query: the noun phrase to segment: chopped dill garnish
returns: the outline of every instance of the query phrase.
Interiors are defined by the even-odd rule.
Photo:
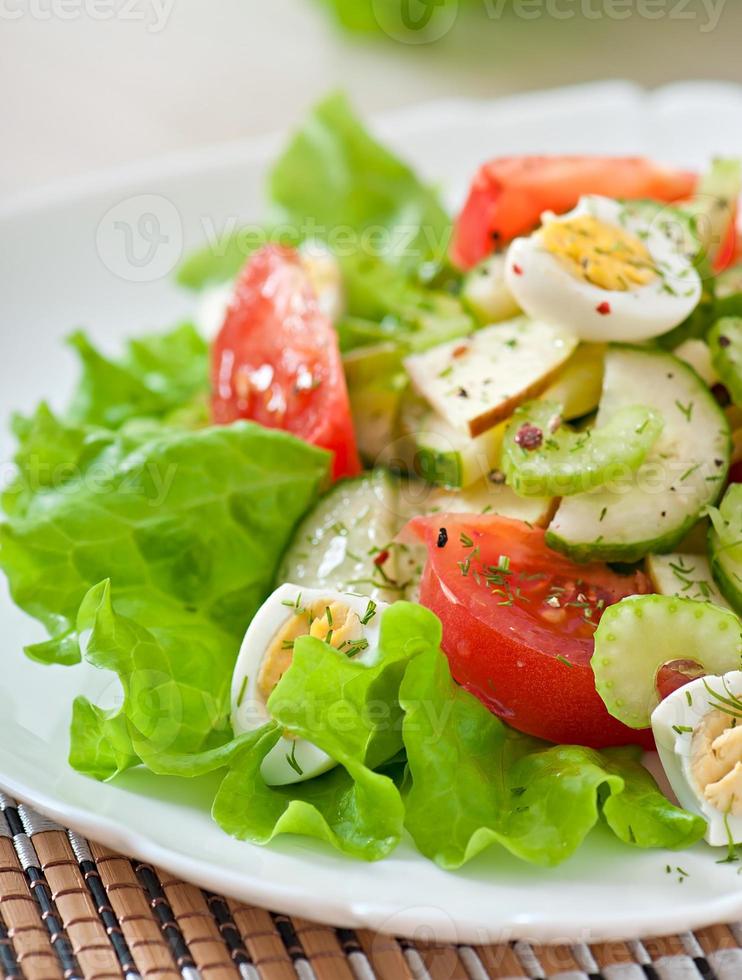
[[[373,600],[369,600],[364,615],[360,621],[362,625],[367,625],[376,614],[377,606]]]
[[[248,682],[248,675],[245,675],[242,681],[235,705],[239,708],[243,702]]]
[[[694,405],[693,401],[689,401],[687,405],[683,405],[683,403],[676,399],[675,401],[675,405],[678,409],[685,417],[688,422],[691,422]]]
[[[285,607],[294,609],[299,614],[306,612],[302,606],[302,594],[300,591],[294,600],[282,600],[281,603]]]
[[[286,753],[286,759],[291,768],[300,776],[303,776],[304,772],[295,757],[296,747],[296,742],[294,742],[290,753]]]

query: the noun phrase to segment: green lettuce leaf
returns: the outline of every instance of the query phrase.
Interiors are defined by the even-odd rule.
[[[208,391],[208,345],[191,324],[184,324],[166,333],[149,335],[129,342],[124,355],[120,360],[109,359],[95,349],[86,336],[79,331],[68,339],[81,360],[82,374],[68,413],[71,422],[115,429],[134,418],[166,419],[172,413],[190,411],[193,423],[207,424],[206,399]]]
[[[452,224],[432,191],[421,183],[410,168],[369,135],[343,95],[332,95],[318,105],[277,162],[270,176],[270,192],[278,213],[278,222],[261,230],[255,227],[238,229],[189,258],[178,272],[179,282],[193,289],[233,278],[251,253],[268,240],[296,245],[308,238],[324,240],[334,252],[342,268],[348,316],[375,322],[363,335],[372,337],[379,331],[397,339],[409,349],[420,349],[473,331],[473,320],[450,290],[460,281],[444,263]],[[443,264],[447,270],[433,283],[429,278]],[[343,344],[348,350],[362,341]]]
[[[274,219],[263,225],[237,228],[187,259],[178,272],[178,282],[194,289],[233,278],[249,255],[264,243],[275,241],[295,246],[310,238],[327,242],[343,264],[358,254],[383,258],[390,266],[389,276],[398,268],[413,273],[425,262],[441,262],[446,255],[452,224],[434,192],[420,181],[411,168],[376,140],[366,129],[344,95],[337,92],[318,104],[277,161],[269,177],[269,193],[274,206]]]
[[[367,131],[343,94],[337,92],[319,103],[276,163],[269,179],[270,196],[280,209],[280,218],[300,230],[302,238],[319,238],[326,241],[340,257],[351,251],[382,255],[393,265],[415,270],[422,262],[442,259],[447,251],[451,227],[449,218],[431,189],[422,184],[411,168],[382,145]]]
[[[395,847],[402,835],[404,814],[402,800],[393,776],[398,772],[373,771],[398,756],[402,746],[402,712],[397,698],[402,677],[412,659],[425,651],[437,650],[441,638],[440,624],[433,614],[419,606],[400,601],[382,613],[378,663],[364,667],[316,638],[303,637],[296,641],[292,664],[272,694],[268,707],[276,724],[266,727],[264,739],[237,754],[214,802],[214,818],[231,835],[262,844],[285,832],[320,838],[347,854],[369,860],[381,859]],[[285,730],[320,747],[341,765],[320,777],[287,787],[267,787],[260,774],[261,762]]]
[[[434,650],[415,659],[409,666],[401,687],[400,700],[405,712],[404,737],[409,769],[409,786],[406,796],[406,825],[420,851],[446,869],[456,869],[496,842],[518,857],[538,865],[555,865],[570,856],[597,822],[602,808],[607,823],[622,840],[643,847],[683,847],[701,838],[705,828],[704,821],[671,805],[662,795],[631,749],[605,754],[577,746],[549,746],[511,730],[486,710],[478,700],[452,682],[446,659]]]
[[[129,678],[132,754],[141,757],[175,745],[175,752],[210,749],[210,732],[227,737],[228,687],[234,660],[247,624],[271,587],[277,563],[295,525],[316,498],[327,474],[329,455],[287,435],[245,422],[192,432],[154,426],[102,437],[95,453],[61,483],[44,487],[27,497],[22,513],[0,527],[0,561],[16,604],[45,625],[52,639],[27,649],[30,656],[43,662],[72,663],[80,660],[79,630],[93,631],[87,646],[87,659]],[[78,703],[72,756],[77,767],[99,775],[123,755],[116,741],[122,726]],[[83,719],[97,719],[96,730],[87,733],[89,749],[82,749]],[[172,716],[168,724],[151,730],[148,721],[163,711]],[[79,443],[70,436],[70,453],[79,452]],[[137,733],[152,746],[141,751]]]
[[[262,737],[256,748],[250,747],[239,753],[217,792],[212,811],[214,819],[230,835],[259,844],[266,844],[281,834],[296,834],[321,840],[350,856],[367,860],[376,860],[387,856],[398,842],[403,828],[403,806],[398,791],[390,778],[357,765],[352,772],[340,767],[307,782],[287,787],[267,787],[259,773],[263,759],[280,737],[281,732],[275,725],[261,729]]]
[[[219,236],[216,240],[189,255],[178,268],[176,277],[179,284],[191,290],[200,290],[210,285],[217,285],[234,279],[250,255],[265,244],[280,244],[296,248],[303,239],[297,229],[281,225],[266,224],[243,226]]]

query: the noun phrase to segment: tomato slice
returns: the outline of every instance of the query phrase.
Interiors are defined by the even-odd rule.
[[[454,678],[496,714],[518,730],[561,744],[579,744],[597,748],[627,743],[653,747],[652,732],[631,730],[610,716],[596,691],[590,661],[593,651],[593,635],[605,607],[629,595],[651,591],[643,573],[619,575],[601,563],[578,565],[546,547],[544,531],[519,521],[493,515],[441,514],[413,519],[408,526],[428,547],[428,558],[422,578],[420,600],[442,620],[444,647]]]
[[[283,429],[311,443],[334,452],[333,478],[356,475],[361,471],[352,422],[349,400],[336,334],[328,317],[321,310],[309,279],[295,250],[272,244],[256,252],[242,269],[222,328],[212,349],[212,417],[216,424],[227,424],[240,419],[250,419],[270,428]]]
[[[643,158],[586,156],[520,156],[494,159],[481,166],[472,182],[467,200],[456,224],[451,252],[454,263],[464,269],[472,267],[493,251],[536,227],[543,212],[548,209],[561,214],[574,207],[585,193],[625,199],[649,198],[669,203],[690,196],[697,182],[696,174],[664,167]]]
[[[740,252],[740,240],[738,232],[738,225],[739,209],[735,206],[728,229],[713,263],[714,272],[721,272],[734,264],[738,260]]]

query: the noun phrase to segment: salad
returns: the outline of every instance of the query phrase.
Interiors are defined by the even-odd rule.
[[[262,845],[285,833],[313,837],[356,859],[383,859],[408,835],[421,853],[447,870],[459,868],[487,847],[500,847],[527,862],[550,867],[569,857],[599,822],[632,848],[685,848],[704,838],[733,857],[742,835],[742,497],[742,265],[737,223],[742,164],[718,158],[700,175],[637,158],[527,156],[490,159],[473,175],[466,202],[453,218],[410,168],[368,134],[342,95],[321,102],[269,173],[270,214],[262,225],[238,230],[183,263],[178,281],[197,295],[195,321],[132,339],[120,357],[105,356],[83,332],[69,338],[82,366],[74,397],[62,412],[45,403],[11,423],[18,442],[15,478],[3,489],[0,558],[15,603],[44,626],[49,638],[25,649],[36,663],[73,669],[82,662],[116,676],[121,696],[112,708],[79,696],[70,707],[70,765],[93,779],[112,780],[133,766],[184,779],[219,772],[211,813],[226,833]],[[656,747],[671,790],[659,787],[641,759]]]

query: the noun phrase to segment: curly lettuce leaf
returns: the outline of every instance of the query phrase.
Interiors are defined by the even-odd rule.
[[[456,869],[496,842],[521,859],[540,865],[552,866],[568,858],[579,846],[602,813],[609,826],[622,840],[643,847],[683,847],[703,837],[705,821],[672,805],[662,795],[631,749],[604,754],[578,746],[551,746],[509,729],[466,691],[453,684],[445,657],[434,650],[415,659],[406,672],[399,698],[405,711],[404,736],[409,772],[405,824],[420,851],[446,869]]]
[[[262,739],[255,748],[249,747],[237,755],[234,763],[218,790],[211,814],[224,831],[237,838],[265,845],[281,834],[296,834],[321,840],[349,856],[367,860],[376,860],[387,856],[398,843],[403,829],[403,808],[401,798],[393,782],[384,775],[357,765],[350,771],[340,767],[307,782],[288,787],[268,787],[260,774],[260,765],[282,734],[276,725],[261,729]]]
[[[443,288],[431,288],[429,275],[445,258],[452,224],[432,191],[419,181],[411,169],[377,141],[365,129],[344,96],[338,94],[321,101],[288,146],[270,174],[270,192],[278,213],[277,222],[264,227],[239,228],[187,259],[177,275],[180,283],[194,289],[233,278],[249,255],[265,241],[281,241],[295,246],[308,238],[325,240],[335,253],[342,268],[348,316],[376,322],[376,327],[414,349],[420,342],[424,347],[463,335],[475,328],[472,320],[457,298]]]
[[[266,224],[235,229],[187,259],[178,272],[178,282],[192,290],[233,278],[249,255],[268,240],[295,246],[308,239],[325,240],[341,260],[361,254],[383,258],[389,265],[389,277],[399,270],[414,272],[422,263],[441,261],[445,257],[452,226],[434,191],[423,184],[408,165],[370,135],[344,95],[338,92],[321,101],[289,143],[269,174],[269,193],[274,206],[274,219]]]
[[[292,664],[272,694],[268,706],[276,725],[265,728],[265,737],[257,746],[246,748],[236,756],[214,802],[214,818],[231,835],[262,844],[285,832],[319,838],[350,855],[373,861],[388,854],[397,845],[403,830],[404,808],[392,771],[373,771],[398,756],[402,746],[402,713],[397,696],[405,669],[414,657],[440,646],[441,626],[433,614],[419,606],[400,601],[382,613],[378,662],[369,667],[354,661],[316,638],[303,637],[296,641]],[[267,787],[260,774],[261,761],[275,744],[282,730],[316,744],[339,763],[339,767],[320,777],[287,787]]]
[[[100,666],[137,676],[129,682],[133,707],[128,722],[160,751],[169,740],[187,753],[210,747],[209,733],[226,730],[229,679],[243,631],[270,588],[279,559],[296,523],[316,498],[328,472],[328,455],[290,436],[245,422],[192,432],[160,427],[138,427],[136,437],[127,429],[103,440],[84,466],[70,469],[65,480],[27,495],[22,512],[0,527],[0,566],[6,572],[14,602],[45,625],[52,639],[27,649],[30,656],[43,662],[71,664],[80,661],[80,631],[92,631],[86,657]],[[98,775],[120,770],[119,725],[98,713],[96,729],[88,733],[88,750],[81,747],[82,724],[76,725],[75,766]],[[175,732],[148,729],[147,718],[163,711],[172,715]],[[77,718],[94,717],[86,706],[78,706]],[[70,438],[71,454],[79,453],[79,443]],[[151,676],[141,665],[151,664]]]
[[[265,244],[279,244],[291,247],[298,247],[304,239],[297,229],[280,224],[265,223],[239,227],[226,232],[214,241],[189,255],[178,268],[176,277],[179,284],[189,289],[197,291],[211,285],[218,285],[234,279],[250,255]]]
[[[208,389],[208,345],[191,324],[184,324],[169,332],[152,334],[128,342],[124,356],[118,360],[107,358],[97,350],[83,333],[77,331],[68,341],[81,359],[82,373],[68,413],[69,420],[80,424],[116,429],[134,418],[166,419],[171,413],[189,410],[195,423],[206,424],[207,418],[205,408]]]
[[[393,265],[412,270],[425,261],[442,259],[446,254],[450,232],[450,220],[433,191],[422,183],[411,168],[376,140],[365,128],[343,93],[334,93],[318,104],[275,164],[269,179],[270,197],[280,209],[280,218],[302,230],[302,237],[322,238],[332,246],[334,236],[342,236],[345,252],[350,238],[355,249],[382,255]]]

